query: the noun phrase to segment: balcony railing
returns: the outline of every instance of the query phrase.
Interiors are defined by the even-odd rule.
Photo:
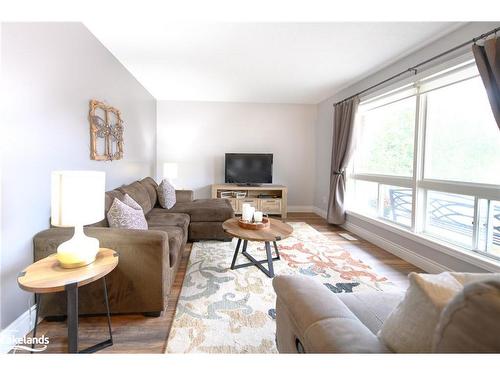
[[[474,204],[469,198],[458,195],[443,193],[439,193],[439,198],[430,197],[428,203],[427,224],[448,231],[454,232],[458,235],[466,236],[471,238],[473,233],[474,211]],[[398,189],[390,189],[389,195],[390,197],[389,207],[385,207],[392,215],[392,220],[398,222],[411,219],[412,199],[412,189],[400,188]],[[493,220],[492,227],[492,241],[494,246],[500,247],[500,205],[493,205],[494,212],[490,220]],[[384,216],[387,216],[387,212],[384,212]]]

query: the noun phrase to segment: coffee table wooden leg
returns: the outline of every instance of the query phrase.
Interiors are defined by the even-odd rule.
[[[272,278],[274,275],[273,263],[272,254],[271,250],[270,243],[266,241],[265,244],[266,253],[267,257],[268,269],[269,273],[268,276]]]
[[[78,288],[77,283],[72,283],[65,286],[67,297],[67,314],[68,318],[67,322],[68,332],[68,353],[78,353]]]
[[[238,239],[237,245],[234,254],[233,259],[231,265],[231,269],[234,269],[235,264],[238,254],[240,246],[242,240],[240,239]]]

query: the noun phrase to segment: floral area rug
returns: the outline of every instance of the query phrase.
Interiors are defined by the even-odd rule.
[[[275,342],[275,308],[276,296],[272,286],[272,280],[254,266],[232,270],[230,266],[237,240],[233,238],[233,242],[206,241],[193,244],[187,269],[165,353],[277,353]],[[320,281],[333,293],[348,293],[360,291],[383,291],[394,290],[395,286],[384,277],[376,275],[368,265],[351,257],[350,253],[344,250],[307,224],[300,223],[290,223],[295,230],[292,236],[278,243],[281,260],[274,261],[275,275],[307,275]],[[265,259],[264,243],[249,242],[247,251],[257,259]],[[249,262],[240,252],[237,264]]]

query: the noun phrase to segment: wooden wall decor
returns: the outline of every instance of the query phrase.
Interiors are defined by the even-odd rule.
[[[119,110],[104,103],[96,100],[91,100],[89,113],[90,131],[90,141],[91,151],[90,156],[91,160],[109,161],[122,159],[123,155],[123,123]]]

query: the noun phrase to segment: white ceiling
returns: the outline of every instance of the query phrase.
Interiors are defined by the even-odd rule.
[[[341,89],[388,64],[450,32],[462,24],[454,22],[358,23],[337,22],[333,23],[176,23],[124,24],[92,22],[85,22],[88,28],[129,70],[158,100],[217,101],[275,103],[317,103]]]

